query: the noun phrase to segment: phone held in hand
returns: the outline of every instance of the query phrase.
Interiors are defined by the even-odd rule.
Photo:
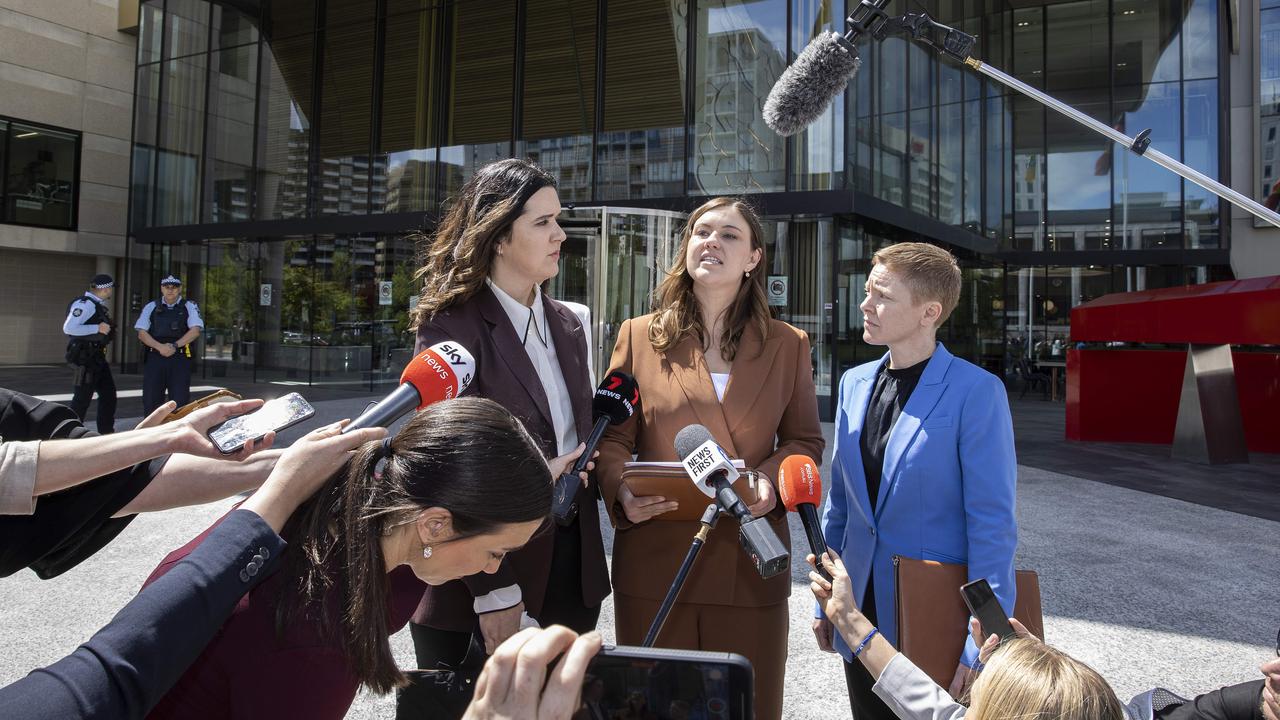
[[[210,429],[208,436],[222,454],[234,454],[243,448],[248,441],[258,439],[273,431],[279,432],[313,416],[316,411],[299,393],[291,393],[267,402],[258,409],[246,414],[229,418]]]
[[[1016,634],[1005,613],[987,580],[983,578],[963,585],[960,589],[964,601],[973,617],[977,618],[981,625],[984,638],[993,634],[997,635],[1001,640],[1012,637]]]
[[[748,660],[739,654],[622,646],[605,646],[590,663],[584,682],[581,708],[574,718],[643,717],[647,714],[664,718],[714,718],[728,720],[749,720],[754,717],[753,702],[753,671]]]

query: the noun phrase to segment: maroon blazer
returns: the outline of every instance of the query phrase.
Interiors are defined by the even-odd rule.
[[[537,373],[499,300],[486,283],[471,299],[442,311],[418,328],[416,352],[447,339],[466,346],[476,360],[476,375],[464,395],[488,398],[500,403],[521,421],[548,459],[557,456],[557,444],[547,397]],[[476,625],[473,598],[516,583],[520,585],[527,614],[537,619],[541,613],[548,582],[555,537],[554,524],[548,521],[523,548],[508,554],[495,575],[480,574],[427,589],[413,621],[437,629],[471,632]],[[591,387],[586,344],[580,321],[570,309],[542,294],[549,329],[573,407],[579,438],[585,440],[591,430],[591,402],[595,389]],[[600,494],[594,480],[578,491],[578,526],[582,537],[581,579],[584,605],[597,606],[610,592],[597,503]]]

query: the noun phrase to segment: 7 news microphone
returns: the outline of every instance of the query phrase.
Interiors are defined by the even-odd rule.
[[[560,525],[570,525],[577,515],[578,506],[575,500],[581,483],[579,474],[585,470],[607,426],[621,424],[633,416],[639,403],[639,393],[637,384],[633,377],[626,373],[616,371],[609,374],[596,390],[592,404],[593,428],[585,443],[584,451],[571,468],[559,477],[554,484],[552,515]]]
[[[746,505],[732,488],[731,483],[740,475],[725,452],[714,440],[708,429],[699,424],[693,424],[682,429],[675,437],[675,450],[686,470],[698,488],[716,500],[722,510],[736,517],[740,524],[739,539],[763,579],[786,571],[789,566],[790,554],[765,518],[754,518]]]
[[[368,408],[340,432],[344,433],[368,427],[388,427],[411,410],[420,410],[436,402],[458,397],[469,385],[474,377],[476,365],[474,358],[462,345],[452,341],[444,341],[428,347],[412,359],[403,370],[399,386],[387,396]]]
[[[778,473],[778,489],[782,502],[788,511],[799,513],[810,548],[817,561],[817,572],[828,581],[832,578],[821,564],[822,554],[828,549],[821,531],[817,508],[822,498],[822,486],[817,463],[808,456],[796,454],[786,457],[781,464]]]

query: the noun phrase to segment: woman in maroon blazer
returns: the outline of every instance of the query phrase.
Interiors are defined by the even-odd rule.
[[[587,348],[582,326],[574,312],[542,293],[541,286],[557,274],[564,233],[556,221],[561,209],[553,177],[526,160],[510,159],[492,163],[479,170],[449,208],[429,246],[427,263],[418,273],[426,282],[417,308],[417,345],[419,349],[447,339],[461,343],[476,357],[476,375],[466,393],[495,399],[519,418],[556,470],[564,467],[590,432],[592,395]],[[510,554],[497,572],[427,589],[411,625],[420,668],[459,667],[474,642],[489,652],[519,629],[525,614],[541,625],[561,624],[583,633],[595,627],[602,601],[610,592],[597,508],[598,488],[585,484],[578,490],[578,517],[568,527],[552,523],[518,551]],[[402,709],[410,701],[430,708],[433,716],[461,715],[462,706],[421,697],[428,691],[420,686],[400,700]]]

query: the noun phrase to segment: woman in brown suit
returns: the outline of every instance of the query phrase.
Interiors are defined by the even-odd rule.
[[[465,186],[449,208],[428,248],[426,265],[418,272],[425,284],[417,309],[417,350],[448,339],[464,345],[476,359],[476,374],[466,394],[494,399],[518,418],[537,442],[557,475],[576,459],[591,428],[591,386],[587,346],[581,321],[569,308],[541,293],[541,285],[557,274],[564,232],[556,222],[561,208],[553,177],[528,160],[508,159],[485,165]],[[610,592],[599,522],[596,485],[588,483],[579,489],[577,518],[566,527],[549,521],[524,547],[506,555],[495,573],[477,575],[428,589],[410,625],[420,669],[458,668],[473,643],[489,653],[519,629],[525,615],[541,625],[563,624],[580,633],[594,629],[602,601]],[[470,697],[440,693],[422,683],[400,695],[400,715],[407,717],[460,717]]]
[[[824,448],[812,376],[809,341],[803,331],[769,317],[762,272],[753,272],[766,263],[760,223],[752,208],[733,198],[715,198],[694,211],[684,232],[679,259],[655,294],[655,312],[622,324],[610,368],[633,374],[641,390],[641,412],[625,424],[611,428],[601,443],[596,476],[616,528],[613,561],[617,638],[619,644],[640,644],[689,546],[699,523],[662,519],[676,504],[658,496],[635,497],[620,480],[624,464],[635,451],[638,461],[677,461],[673,442],[678,431],[695,422],[706,426],[724,450],[757,471],[758,500],[750,507],[755,516],[766,516],[780,539],[789,546],[787,519],[772,484],[783,458],[796,452],[819,459]],[[662,647],[737,652],[748,658],[755,669],[755,716],[767,719],[781,716],[788,629],[789,573],[763,580],[737,541],[737,523],[730,520],[719,523],[708,539],[655,645]]]

